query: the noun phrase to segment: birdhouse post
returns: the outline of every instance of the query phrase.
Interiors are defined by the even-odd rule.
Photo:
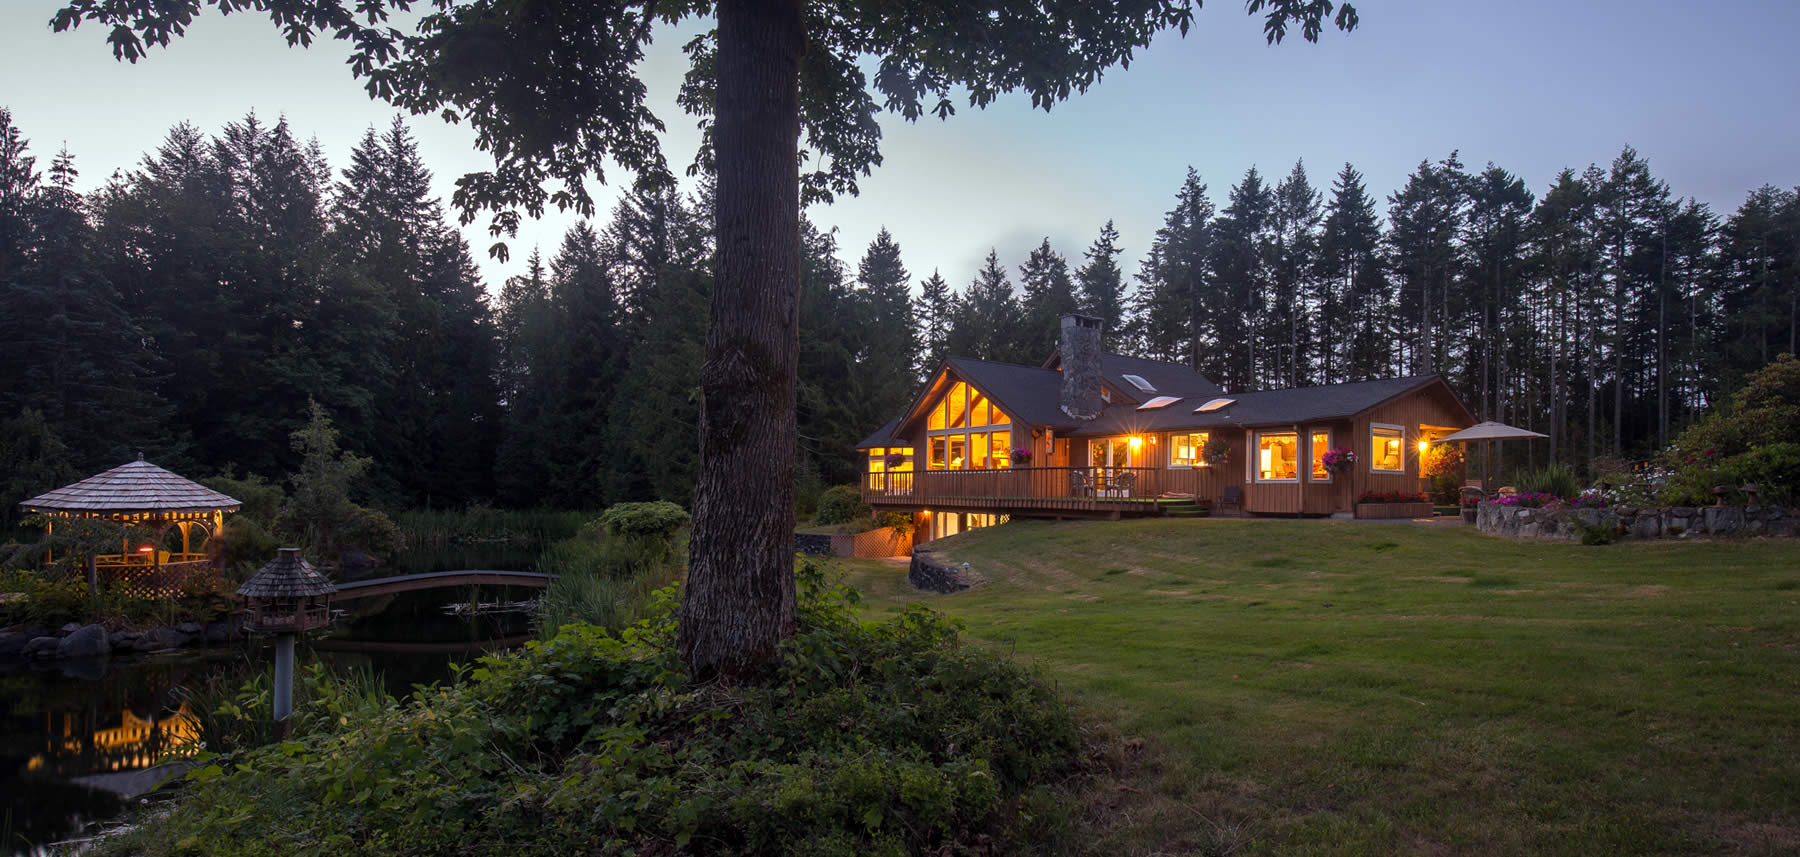
[[[244,597],[249,610],[250,631],[275,635],[276,648],[273,699],[273,718],[277,738],[286,738],[290,727],[295,644],[298,634],[329,624],[329,603],[335,587],[300,556],[299,548],[282,548],[276,558],[262,568],[239,588],[238,594]]]

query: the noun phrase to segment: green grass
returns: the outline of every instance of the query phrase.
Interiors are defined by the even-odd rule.
[[[1350,855],[1800,854],[1800,544],[1779,540],[1631,544],[1598,547],[1499,540],[1460,526],[1341,522],[1146,520],[1066,523],[1022,522],[967,533],[935,544],[948,559],[969,562],[989,583],[950,597],[910,591],[895,564],[846,562],[878,613],[918,599],[965,621],[970,633],[1038,664],[1111,739],[1079,805],[1088,853]]]

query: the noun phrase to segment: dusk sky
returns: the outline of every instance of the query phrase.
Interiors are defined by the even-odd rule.
[[[1625,144],[1634,145],[1677,196],[1693,196],[1725,216],[1757,185],[1800,185],[1800,65],[1792,41],[1800,26],[1800,2],[1645,0],[1513,0],[1366,0],[1359,31],[1268,47],[1240,2],[1208,3],[1186,39],[1166,33],[1127,70],[1114,70],[1101,85],[1045,114],[1015,95],[982,112],[965,106],[950,121],[883,119],[885,164],[862,182],[862,195],[808,212],[824,228],[837,227],[842,256],[851,266],[883,224],[896,236],[915,281],[937,268],[958,289],[966,285],[991,245],[1015,274],[1028,249],[1045,236],[1075,264],[1106,219],[1117,221],[1132,274],[1190,164],[1199,170],[1221,208],[1228,188],[1253,164],[1275,181],[1303,158],[1315,187],[1325,191],[1345,160],[1356,165],[1382,204],[1421,160],[1439,160],[1457,148],[1471,170],[1491,161],[1518,174],[1540,196],[1561,167],[1606,166]],[[267,21],[250,14],[223,19],[209,8],[185,37],[134,66],[113,61],[100,26],[57,36],[47,28],[57,0],[7,0],[0,12],[0,95],[43,165],[63,145],[76,156],[84,191],[136,163],[182,120],[210,134],[253,110],[268,121],[284,114],[301,137],[317,137],[337,169],[366,128],[389,122],[395,109],[370,99],[344,66],[345,48],[333,42],[291,50]],[[664,150],[678,172],[691,160],[699,135],[673,102],[690,28],[662,32],[643,68],[657,113],[669,127]],[[455,177],[487,163],[467,131],[429,116],[410,120],[446,205]],[[571,216],[554,215],[521,231],[507,265],[486,258],[485,218],[465,229],[491,290],[520,268],[534,244],[551,254]],[[613,184],[597,190],[602,221],[625,177],[609,172]]]

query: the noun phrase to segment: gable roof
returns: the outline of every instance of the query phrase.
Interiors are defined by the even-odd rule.
[[[1395,397],[1444,382],[1440,375],[1431,374],[1321,386],[1262,391],[1220,395],[1234,401],[1227,407],[1204,413],[1193,412],[1206,400],[1182,401],[1156,410],[1138,411],[1135,405],[1118,403],[1108,406],[1098,418],[1069,432],[1072,436],[1092,436],[1226,426],[1258,426],[1290,424],[1355,416]]]
[[[1185,364],[1160,360],[1109,353],[1102,353],[1100,360],[1101,373],[1108,386],[1135,401],[1142,402],[1158,396],[1173,396],[1182,398],[1215,396],[1222,392],[1222,387]],[[1126,378],[1127,374],[1139,376],[1155,388],[1154,392],[1142,390]],[[1056,371],[1060,365],[1060,355],[1053,355],[1044,362],[1042,368]]]
[[[858,450],[863,450],[878,447],[887,447],[893,439],[893,434],[903,418],[897,416],[857,444],[854,448]]]
[[[19,504],[21,508],[36,512],[109,513],[235,511],[241,506],[238,500],[191,481],[146,461],[140,456],[137,460],[38,496]]]

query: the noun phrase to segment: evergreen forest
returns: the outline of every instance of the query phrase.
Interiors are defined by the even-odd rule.
[[[249,115],[214,132],[179,124],[135,167],[82,194],[75,155],[38,153],[3,108],[0,115],[0,475],[4,503],[144,454],[177,472],[279,478],[299,462],[289,439],[317,401],[331,417],[347,450],[371,458],[368,502],[393,507],[503,506],[585,508],[653,497],[688,504],[697,465],[700,374],[714,255],[710,189],[628,191],[603,221],[578,223],[503,284],[482,283],[469,246],[430,189],[431,177],[403,120],[369,131],[341,165],[287,123]],[[835,233],[802,223],[797,478],[814,487],[855,480],[858,441],[903,408],[946,355],[1038,364],[1054,348],[1058,315],[1078,310],[1104,319],[1112,350],[1190,364],[1234,392],[1442,372],[1477,415],[1546,432],[1530,463],[1644,459],[1730,394],[1747,374],[1800,345],[1800,203],[1792,189],[1757,187],[1729,214],[1677,194],[1628,146],[1609,164],[1565,169],[1540,191],[1501,167],[1428,159],[1383,198],[1347,163],[1321,188],[1300,162],[1278,180],[1251,167],[1219,197],[1190,169],[1155,235],[1126,237],[1105,221],[1087,248],[1054,248],[1048,238],[1019,261],[991,252],[976,272],[909,271],[898,237],[881,231],[850,266]]]

